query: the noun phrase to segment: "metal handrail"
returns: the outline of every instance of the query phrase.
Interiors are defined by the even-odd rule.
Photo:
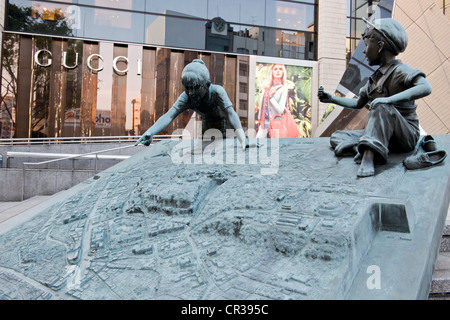
[[[69,160],[84,157],[91,155],[95,155],[96,163],[96,172],[97,170],[97,166],[98,154],[101,153],[127,148],[134,146],[136,146],[135,142],[140,136],[124,136],[129,139],[132,138],[133,144],[125,146],[107,149],[95,151],[87,153],[67,156],[60,158],[46,161],[42,162],[32,162],[34,163],[26,162],[23,163],[23,167],[25,170],[25,165],[39,165],[51,163],[65,160]],[[158,141],[176,137],[177,138],[182,139],[180,138],[190,137],[186,135],[154,135],[152,141]],[[78,137],[78,139],[86,139],[86,138],[95,140],[104,137]],[[73,139],[71,138],[64,137],[62,138],[44,138],[50,140],[69,139]],[[125,138],[122,136],[117,136],[111,138]],[[36,140],[40,140],[43,138],[29,138]],[[22,139],[14,139],[8,139],[11,140],[20,140]],[[2,140],[0,138],[0,146]],[[162,136],[166,139],[161,139]]]
[[[135,143],[133,143],[133,144],[125,146],[108,149],[91,152],[83,154],[79,154],[72,156],[55,159],[42,162],[34,163],[28,163],[24,162],[23,164],[22,173],[23,182],[22,183],[22,201],[24,200],[25,186],[25,172],[26,166],[31,165],[39,165],[66,160],[74,159],[94,154],[96,155],[95,160],[95,173],[97,173],[98,169],[97,163],[98,159],[98,154],[110,151],[128,148],[132,147],[136,147]]]
[[[5,145],[27,145],[40,144],[38,145],[47,144],[69,144],[74,143],[78,144],[83,143],[123,143],[132,141],[136,141],[142,136],[96,136],[94,137],[57,137],[35,138],[20,138],[0,139],[0,146]],[[182,137],[182,135],[153,135],[153,141],[158,141],[166,139],[170,139],[176,137]]]
[[[79,154],[68,156],[56,159],[44,161],[42,162],[36,162],[31,163],[29,162],[24,162],[23,164],[25,168],[25,165],[39,165],[51,163],[65,160],[69,160],[84,157],[91,155],[96,155],[96,172],[97,170],[97,166],[98,154],[101,153],[123,149],[131,147],[136,146],[135,142],[133,142],[133,144],[125,146],[107,149],[90,152],[89,153]],[[177,137],[181,138],[186,136],[184,135],[158,135],[160,136],[155,135],[154,137],[163,137],[170,138]],[[164,139],[153,139],[153,141],[155,141],[162,140]],[[90,137],[93,138],[99,138],[97,137]],[[140,137],[142,136],[137,136]]]
[[[51,160],[44,161],[42,162],[31,162],[33,163],[28,162],[24,162],[23,165],[39,165],[51,163],[65,160],[69,160],[83,157],[91,155],[96,155],[96,162],[97,164],[98,157],[97,157],[99,153],[105,153],[103,152],[113,151],[127,148],[136,146],[133,144],[131,145],[130,145],[119,147],[108,149],[91,152],[87,153],[74,155]],[[97,165],[96,168],[97,170]]]

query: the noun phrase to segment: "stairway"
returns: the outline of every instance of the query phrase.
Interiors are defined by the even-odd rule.
[[[432,282],[429,297],[430,300],[450,300],[450,210],[447,216],[442,238],[440,245],[440,251],[435,265],[435,269],[432,278]]]

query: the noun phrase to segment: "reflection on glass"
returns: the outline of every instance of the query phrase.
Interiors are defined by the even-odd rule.
[[[374,14],[371,18],[377,19],[382,18],[390,18],[392,14],[390,9],[392,6],[392,5],[388,3],[394,1],[392,0],[388,0],[386,1],[380,2],[375,13]]]
[[[130,29],[132,24],[132,17],[131,13],[127,12],[113,10],[95,9],[94,16],[94,24],[97,26],[103,26],[117,28]]]
[[[82,37],[95,38],[110,40],[130,42],[137,42],[141,43],[144,39],[144,30],[145,15],[141,13],[135,13],[131,12],[92,8],[87,8],[83,7],[81,20],[82,28],[77,35]]]
[[[205,49],[205,44],[206,22],[202,20],[189,19],[173,16],[160,16],[146,15],[145,38],[145,43],[156,45],[186,48],[193,48],[203,50]]]
[[[359,90],[364,84],[377,67],[378,66],[369,66],[367,59],[364,53],[365,45],[363,41],[361,41],[355,50],[341,81],[340,84],[353,93],[357,95],[359,94]]]
[[[38,18],[45,20],[58,21],[65,20],[64,12],[63,11],[61,7],[54,7],[54,6],[50,4],[53,8],[49,8],[47,3],[44,8],[38,3],[34,3],[32,8],[31,17],[34,19],[40,19]]]
[[[208,19],[212,19],[216,17],[220,17],[225,20],[234,23],[256,25],[265,25],[266,5],[264,4],[268,1],[254,0],[229,0],[225,1],[219,0],[208,0]]]
[[[96,0],[93,6],[92,1],[83,0],[45,1],[10,0],[9,4],[7,29],[12,31],[116,41],[131,43],[144,43],[154,45],[194,49],[289,57],[304,59],[312,59],[309,40],[304,38],[313,39],[307,32],[315,33],[314,16],[315,5],[291,1],[255,0],[187,0],[148,1],[116,0]],[[216,26],[218,16],[225,27],[219,30]],[[277,42],[276,38],[280,32],[284,39]],[[262,37],[254,35],[263,27]]]
[[[0,112],[0,131],[2,137],[11,137],[14,132],[14,126],[10,126],[17,115],[17,133],[19,138],[34,137],[60,136],[69,137],[135,134],[139,135],[173,104],[183,90],[180,79],[184,64],[199,56],[198,52],[164,49],[144,48],[140,45],[117,45],[111,42],[96,43],[92,41],[35,36],[5,34],[3,43],[4,49],[2,60],[2,101]],[[248,58],[216,54],[217,59],[223,61],[223,67],[213,69],[215,78],[220,80],[235,106],[240,101],[241,111],[248,110],[247,84],[248,70]],[[191,114],[185,113],[173,123],[173,129],[185,127],[191,118]],[[18,65],[28,61],[29,67],[23,68],[19,78]],[[212,59],[210,53],[199,55],[209,64]],[[121,59],[116,65],[113,59],[118,56],[127,58]],[[235,79],[239,79],[240,88],[236,87]],[[19,112],[14,111],[17,103]],[[26,47],[30,50],[17,50]],[[242,62],[238,67],[237,60]],[[32,52],[38,53],[37,58]],[[240,76],[236,74],[238,69]]]
[[[1,100],[0,103],[0,138],[6,139],[14,137],[16,117],[16,107],[18,82],[18,71],[19,49],[19,35],[5,34],[3,36],[1,61],[2,67],[2,75],[0,95]]]
[[[129,71],[127,75],[127,86],[126,109],[126,125],[125,127],[128,133],[133,136],[141,134],[140,122],[141,102],[141,95],[142,73],[140,70],[142,61],[143,46],[131,45],[128,47]]]
[[[347,90],[357,97],[358,94],[361,87],[366,83],[368,79],[379,66],[369,66],[367,59],[364,54],[365,43],[360,40],[348,64],[348,66],[340,82],[340,87],[345,90]],[[379,3],[372,15],[370,15],[370,20],[381,18],[389,18],[392,16],[392,12],[394,1],[392,0],[383,0],[379,1],[372,1]],[[367,1],[353,1],[349,1],[353,7],[352,14],[357,12],[361,15],[362,10],[357,8],[366,6],[367,9]],[[320,121],[322,123],[334,108],[334,104],[330,104],[329,107]],[[337,90],[334,94],[338,95]]]
[[[31,112],[31,138],[48,137],[49,113],[49,106],[48,102],[50,99],[50,81],[51,69],[48,67],[42,67],[37,65],[34,69],[32,85]],[[45,37],[35,37],[35,52],[44,49],[51,53],[51,38]],[[51,57],[45,53],[42,59],[42,65],[49,65],[51,62]]]
[[[30,32],[41,34],[51,34],[69,36],[73,36],[72,28],[69,22],[69,13],[70,9],[68,5],[54,4],[45,2],[33,1],[14,0],[9,2],[8,11],[8,30]]]
[[[292,0],[290,1],[297,2],[301,2],[314,4],[318,1],[316,0]]]
[[[158,0],[146,0],[146,12],[153,13],[157,13],[164,14],[168,11],[171,11],[170,14],[179,15],[188,15],[204,19],[207,17],[208,4],[208,0],[166,0],[162,1]]]
[[[366,23],[361,19],[350,19],[351,29],[349,36],[356,38],[360,38],[366,27]]]
[[[356,48],[345,72],[341,81],[341,85],[342,85],[356,95],[359,93],[359,89],[363,86],[372,73],[379,67],[377,66],[369,66],[367,59],[364,53],[365,45],[363,41],[357,40],[359,41],[355,41]],[[359,18],[368,16],[368,12],[372,12],[370,9],[379,4],[370,16],[370,20],[382,18],[390,18],[392,13],[393,4],[393,0],[375,1],[372,2],[372,7],[369,7],[367,1],[351,1],[352,9],[352,15],[353,15]],[[361,39],[361,35],[366,28],[366,23],[360,19],[352,19],[352,36]]]
[[[108,42],[99,42],[99,54],[103,57],[104,61],[100,62],[103,64],[103,70],[98,73],[97,105],[96,135],[102,135],[107,136],[111,134],[111,114],[113,74],[112,62],[114,58],[113,53],[113,44]]]
[[[80,2],[79,0],[47,0],[47,2],[60,2],[71,3],[75,3],[73,4]]]
[[[381,6],[377,6],[379,2],[378,0],[367,1],[365,0],[348,0],[347,11],[347,56],[346,58],[348,63],[361,38],[361,34],[365,31],[366,25],[362,19],[362,17],[368,18],[371,17],[379,18],[380,17],[390,17],[390,11],[386,9]]]
[[[281,1],[271,2],[267,2],[266,19],[266,25],[272,27],[300,30],[305,30],[314,31],[312,30],[314,23],[314,13],[315,7],[311,5]]]
[[[93,5],[101,7],[119,9],[129,10],[144,11],[145,9],[145,2],[147,1],[137,0],[94,0],[96,1],[88,0],[74,0],[79,4],[83,4],[92,6]]]
[[[361,88],[368,79],[373,72],[373,70],[368,68],[364,65],[356,62],[357,61],[352,60],[349,64],[341,80],[340,84],[352,92],[358,94]]]
[[[359,17],[359,18],[368,16],[368,7],[369,9],[368,1],[354,0],[352,2],[352,10],[351,15],[354,17]]]
[[[233,52],[239,53],[259,55],[273,56],[298,59],[307,60],[314,60],[314,34],[310,32],[300,32],[260,27],[244,28],[244,26],[232,25],[233,30],[240,29],[242,30],[234,33],[233,40]],[[212,47],[207,47],[207,49],[212,49]]]
[[[81,59],[77,61],[76,57],[77,52],[79,57],[83,57],[83,42],[80,40],[68,40],[67,49],[67,65],[71,66],[75,65],[78,67],[65,69],[66,75],[66,82],[64,86],[66,92],[61,92],[61,95],[64,96],[65,101],[65,105],[61,106],[64,108],[64,124],[63,136],[80,136],[80,113],[82,94],[81,82],[82,84],[82,76]]]

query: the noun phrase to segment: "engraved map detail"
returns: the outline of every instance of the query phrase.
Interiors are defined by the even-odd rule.
[[[174,164],[169,153],[176,142],[159,143],[54,198],[48,205],[28,220],[0,232],[0,299],[323,299],[344,297],[361,260],[369,249],[371,240],[377,231],[370,216],[371,198],[383,197],[387,191],[395,196],[390,187],[402,180],[405,170],[401,164],[393,164],[388,170],[371,178],[356,179],[357,167],[350,159],[338,160],[323,140],[286,139],[279,144],[279,165],[277,174],[262,175],[260,168],[266,164]],[[365,241],[357,242],[362,233],[373,233]]]

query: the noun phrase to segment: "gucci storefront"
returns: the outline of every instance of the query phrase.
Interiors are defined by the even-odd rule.
[[[230,1],[202,0],[141,1],[125,0],[114,1],[113,7],[108,0],[38,1],[12,0],[6,2],[5,28],[2,44],[2,68],[0,118],[0,138],[113,136],[140,135],[170,108],[183,90],[180,80],[184,66],[196,58],[203,59],[211,72],[211,81],[225,88],[245,128],[255,127],[255,92],[252,67],[255,57],[274,58],[273,63],[285,62],[309,68],[316,58],[315,1],[234,0]],[[311,72],[306,69],[291,69],[298,73],[289,75],[298,90],[292,93],[292,103],[299,109],[297,117],[307,121],[310,116],[310,92]],[[185,111],[161,134],[169,134],[176,129],[185,128],[195,117],[192,111]]]
[[[231,56],[220,54],[131,45],[116,44],[111,42],[98,42],[12,34],[5,34],[3,43],[13,48],[10,55],[4,54],[3,72],[10,72],[3,79],[3,88],[10,88],[10,92],[15,94],[6,99],[12,106],[16,137],[49,137],[92,136],[107,135],[118,136],[139,134],[155,122],[175,101],[183,90],[180,80],[183,66],[195,58],[203,59],[210,68],[212,82],[222,83],[231,97],[236,97],[236,70],[238,61],[246,62],[245,57]],[[176,129],[185,127],[191,118],[192,112],[186,112],[170,125],[165,133],[169,133]]]

